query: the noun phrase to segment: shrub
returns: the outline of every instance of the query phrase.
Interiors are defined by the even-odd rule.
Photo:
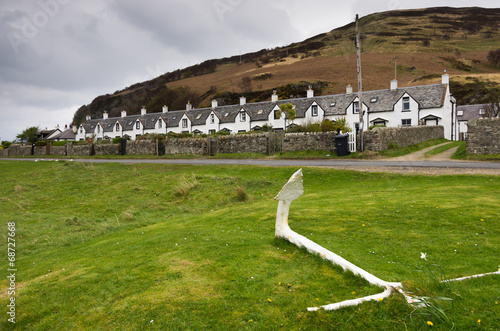
[[[371,130],[378,127],[386,127],[386,125],[372,125],[367,129],[370,130]]]
[[[498,67],[500,67],[500,47],[499,49],[492,51],[491,50],[488,54],[487,59],[489,63]]]
[[[236,199],[241,202],[246,201],[248,200],[248,196],[244,188],[239,186],[236,189]]]
[[[397,142],[393,141],[390,141],[388,144],[388,149],[391,150],[396,150],[400,148],[400,147]]]
[[[9,147],[12,143],[13,142],[6,141],[2,141],[1,146],[6,149],[6,148],[10,148]]]

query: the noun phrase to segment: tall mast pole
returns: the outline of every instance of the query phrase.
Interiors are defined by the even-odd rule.
[[[360,140],[360,152],[364,151],[363,131],[364,127],[363,105],[362,92],[362,86],[361,63],[361,57],[359,27],[359,17],[360,16],[356,15],[356,39],[357,61],[358,85],[359,112],[359,118]]]

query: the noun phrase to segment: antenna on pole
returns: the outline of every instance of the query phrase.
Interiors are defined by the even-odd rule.
[[[395,78],[393,79],[397,80],[397,59],[400,57],[398,56],[394,58],[391,60],[395,62]]]
[[[356,18],[356,40],[357,60],[358,82],[359,116],[360,141],[360,152],[364,151],[363,133],[364,125],[364,113],[363,109],[362,90],[362,86],[361,63],[361,52],[360,50],[361,48],[359,30],[359,17],[357,13]]]

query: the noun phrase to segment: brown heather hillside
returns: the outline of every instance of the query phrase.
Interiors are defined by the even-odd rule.
[[[74,115],[74,122],[81,123],[88,112],[93,118],[100,117],[105,110],[112,116],[117,116],[123,108],[130,114],[138,114],[143,104],[151,112],[159,112],[164,104],[172,110],[184,109],[188,100],[196,107],[208,106],[213,98],[218,99],[219,105],[239,103],[239,96],[245,95],[248,102],[269,100],[273,89],[278,90],[280,98],[301,97],[305,96],[307,86],[312,85],[317,95],[344,93],[346,84],[357,86],[354,38],[354,23],[285,47],[258,51],[240,56],[206,61],[200,64],[165,74],[150,81],[139,83],[110,95],[99,96],[90,104],[81,107]],[[500,48],[500,36],[499,31],[500,9],[439,7],[419,10],[394,11],[374,14],[361,18],[363,86],[365,90],[387,89],[394,76],[395,64],[393,60],[397,56],[397,78],[400,86],[412,86],[439,82],[444,69],[451,75],[451,90],[460,104],[490,102],[492,96],[500,98],[500,67],[488,62],[488,53]]]

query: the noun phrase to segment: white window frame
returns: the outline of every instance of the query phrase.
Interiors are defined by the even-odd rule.
[[[240,111],[240,121],[242,122],[246,122],[246,112],[242,111],[241,113]]]
[[[214,124],[215,122],[215,114],[212,113],[210,117],[210,124]]]
[[[317,117],[318,115],[318,105],[312,105],[311,111],[311,115],[314,117]]]
[[[410,98],[411,97],[406,96],[402,98],[402,111],[407,112],[411,111]]]
[[[359,109],[360,109],[359,105],[359,101],[355,101],[354,103],[353,101],[353,113],[355,114],[359,114]]]
[[[182,128],[187,128],[188,126],[188,121],[185,117],[183,120],[182,118]]]
[[[136,121],[136,130],[139,130],[140,128],[140,121]]]
[[[411,119],[402,119],[402,127],[407,127],[411,126]],[[405,122],[409,122],[407,123],[405,125]]]

